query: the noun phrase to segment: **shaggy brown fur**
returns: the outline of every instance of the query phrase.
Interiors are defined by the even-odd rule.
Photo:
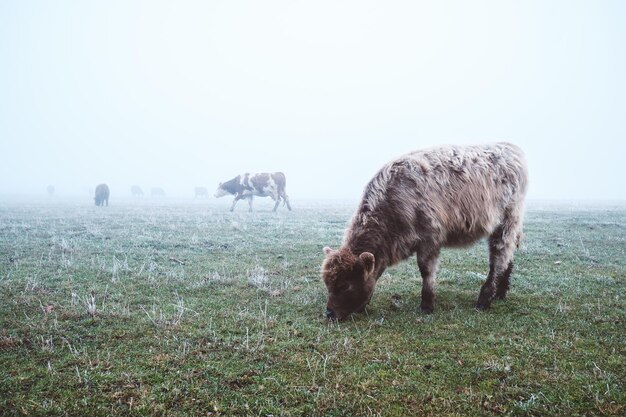
[[[337,251],[325,247],[326,258],[322,268],[323,278],[329,292],[327,311],[328,317],[341,319],[365,306],[370,299],[376,281],[387,267],[416,253],[418,266],[423,279],[421,310],[432,313],[434,306],[434,280],[440,248],[466,246],[485,236],[489,236],[490,272],[481,290],[476,307],[480,309],[488,308],[494,296],[504,298],[508,289],[514,249],[521,239],[523,206],[527,185],[527,169],[522,151],[517,146],[507,143],[497,143],[490,145],[461,147],[449,146],[409,153],[385,165],[366,186],[361,202],[345,234],[342,247]]]
[[[95,196],[94,198],[96,206],[103,206],[106,202],[106,206],[108,206],[108,202],[110,193],[109,188],[106,184],[100,184],[96,187],[95,192]]]

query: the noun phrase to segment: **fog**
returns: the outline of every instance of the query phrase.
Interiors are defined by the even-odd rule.
[[[302,1],[25,1],[0,1],[0,201],[14,195],[45,196],[47,184],[55,185],[57,196],[88,196],[97,183],[109,183],[112,203],[116,196],[130,196],[130,186],[163,187],[169,196],[192,197],[194,186],[207,186],[211,195],[217,184],[243,172],[284,171],[292,204],[303,198],[356,199],[371,176],[391,158],[416,149],[442,144],[469,144],[505,140],[518,144],[526,151],[530,173],[529,199],[626,200],[626,2],[620,1]]]

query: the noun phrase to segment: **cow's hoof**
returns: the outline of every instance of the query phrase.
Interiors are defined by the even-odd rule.
[[[482,311],[488,310],[490,308],[490,304],[482,303],[481,304],[480,302],[476,304],[475,307],[477,310]]]

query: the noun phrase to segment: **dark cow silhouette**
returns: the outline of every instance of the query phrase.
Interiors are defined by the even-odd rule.
[[[237,202],[242,199],[247,199],[249,204],[249,211],[252,211],[253,197],[258,196],[264,197],[269,196],[276,202],[272,211],[276,211],[281,199],[290,211],[291,209],[289,199],[286,193],[286,176],[281,172],[275,172],[271,173],[260,173],[252,174],[248,173],[242,174],[226,182],[219,184],[215,194],[217,198],[230,194],[235,196],[233,203],[229,211],[233,211]]]
[[[322,268],[322,275],[329,294],[325,315],[331,319],[344,319],[352,313],[363,309],[370,300],[376,283],[386,268],[415,254],[422,279],[421,310],[429,314],[433,311],[435,298],[434,287],[438,256],[442,247],[466,246],[488,235],[490,270],[477,300],[476,309],[488,309],[493,299],[504,299],[509,287],[513,255],[522,235],[523,204],[527,187],[528,177],[524,155],[517,146],[505,142],[491,145],[475,146],[449,146],[410,153],[388,163],[374,177],[365,188],[361,202],[346,231],[342,245],[337,251],[324,247],[325,257]]]
[[[95,190],[95,196],[94,198],[96,206],[104,206],[104,205],[108,206],[110,192],[109,187],[105,184],[98,184]]]
[[[206,187],[195,187],[194,192],[194,197],[197,198],[207,198],[210,196]]]
[[[137,185],[133,185],[131,188],[131,193],[133,197],[143,197],[144,195],[142,188]]]

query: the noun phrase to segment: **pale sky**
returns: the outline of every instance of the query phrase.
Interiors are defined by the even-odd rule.
[[[47,184],[54,184],[59,195],[82,195],[103,181],[110,185],[112,195],[128,196],[131,184],[163,187],[171,195],[191,196],[194,186],[206,186],[212,194],[217,184],[241,172],[284,171],[292,204],[299,198],[357,198],[373,174],[391,158],[416,149],[441,144],[485,143],[504,140],[519,144],[527,154],[531,179],[529,199],[626,199],[626,1],[587,0],[491,1],[321,1],[209,1],[58,1],[0,0],[0,197],[18,193],[44,195]]]

